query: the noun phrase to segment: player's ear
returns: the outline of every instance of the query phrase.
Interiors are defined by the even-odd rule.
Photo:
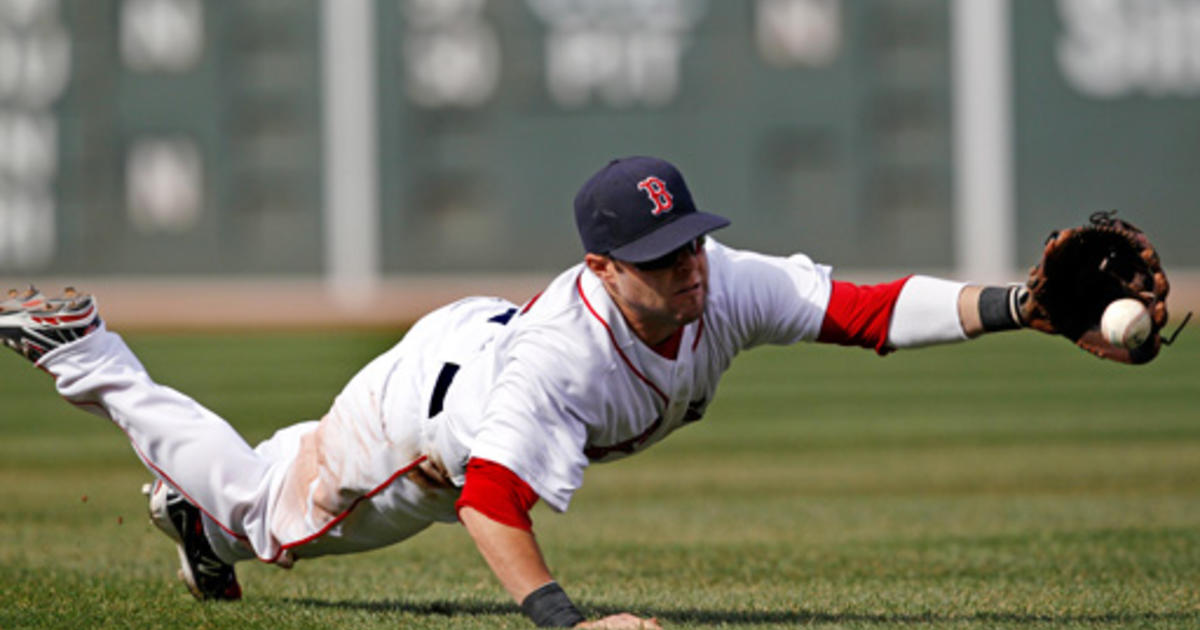
[[[607,280],[611,275],[615,273],[615,263],[610,257],[592,253],[586,253],[584,260],[585,266],[602,280]]]

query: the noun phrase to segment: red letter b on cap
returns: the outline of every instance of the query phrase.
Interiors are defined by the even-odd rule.
[[[673,200],[672,196],[668,191],[665,184],[660,178],[653,176],[649,176],[638,183],[637,188],[644,191],[655,206],[651,214],[657,216],[672,209],[673,205]]]

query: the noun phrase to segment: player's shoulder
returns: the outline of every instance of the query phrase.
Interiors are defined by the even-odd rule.
[[[577,301],[577,280],[584,268],[581,262],[565,270],[557,276],[542,290],[521,306],[514,321],[523,327],[543,327],[567,324]]]
[[[745,249],[739,249],[724,244],[710,237],[706,244],[706,253],[709,259],[710,273],[742,276],[751,275],[770,267],[790,267],[816,271],[821,267],[804,253],[794,252],[780,255]]]
[[[718,296],[729,294],[740,295],[739,299],[751,298],[762,291],[756,286],[769,285],[777,282],[785,284],[808,278],[818,279],[831,273],[829,267],[815,263],[808,255],[798,252],[785,255],[774,255],[751,250],[732,248],[710,238],[706,248],[709,265],[710,294]]]
[[[546,288],[521,306],[513,320],[509,330],[510,345],[520,344],[544,348],[549,352],[564,356],[576,356],[590,351],[593,337],[587,311],[588,280],[590,275],[580,263],[566,270],[553,279]]]
[[[809,256],[801,253],[780,256],[729,247],[711,240],[707,249],[710,280],[709,300],[706,317],[715,335],[735,347],[754,345],[765,336],[770,337],[779,324],[805,318],[812,308],[823,309],[827,298],[831,271],[829,267],[815,263]]]

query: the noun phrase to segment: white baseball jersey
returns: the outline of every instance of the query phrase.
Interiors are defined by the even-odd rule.
[[[830,293],[830,270],[801,255],[774,258],[728,248],[710,239],[707,248],[710,273],[708,303],[703,317],[685,327],[676,359],[663,358],[635,336],[597,277],[580,264],[562,272],[534,302],[502,328],[484,354],[462,368],[447,392],[440,430],[452,438],[440,442],[447,447],[440,455],[459,482],[467,456],[492,460],[514,471],[554,510],[565,511],[589,463],[615,460],[645,449],[678,428],[700,419],[715,393],[720,377],[740,350],[764,343],[789,343],[817,337]]]
[[[580,263],[559,275],[538,298],[523,308],[496,298],[468,298],[437,310],[419,321],[400,343],[368,364],[346,385],[322,420],[294,424],[252,450],[227,423],[184,394],[153,382],[118,336],[104,329],[45,355],[39,365],[54,375],[61,395],[114,421],[129,437],[142,460],[159,477],[176,487],[205,513],[209,538],[218,554],[229,562],[249,557],[285,564],[293,558],[363,550],[404,540],[436,521],[455,521],[455,489],[429,489],[407,474],[426,457],[438,461],[461,487],[466,461],[473,456],[499,463],[515,473],[555,510],[565,511],[589,463],[611,461],[645,449],[678,428],[702,418],[723,374],[739,351],[764,343],[787,344],[818,337],[833,287],[829,268],[800,255],[783,258],[730,249],[710,239],[706,247],[709,270],[708,304],[702,318],[684,327],[676,358],[663,358],[635,336],[597,277]],[[893,347],[963,339],[956,302],[960,284],[915,276],[904,285],[891,316]]]

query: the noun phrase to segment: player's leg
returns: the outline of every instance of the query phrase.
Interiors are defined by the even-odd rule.
[[[70,402],[113,421],[126,432],[143,462],[168,484],[149,487],[155,523],[179,543],[185,581],[197,597],[227,599],[238,596],[232,563],[252,557],[286,566],[292,558],[354,552],[392,544],[416,534],[435,521],[454,521],[455,488],[429,488],[408,478],[424,458],[421,424],[431,384],[442,364],[426,357],[425,347],[454,331],[461,338],[461,327],[444,321],[450,309],[424,319],[394,348],[368,365],[349,383],[323,421],[291,426],[252,450],[228,424],[190,398],[154,382],[118,336],[105,330],[90,299],[72,306],[16,302],[0,305],[0,337],[55,377],[59,392]],[[171,495],[173,487],[182,491],[182,501]]]
[[[181,545],[181,556],[185,556],[184,573],[220,572],[223,581],[198,582],[196,577],[187,583],[197,597],[229,599],[238,595],[230,558],[218,558],[207,546],[201,514],[252,547],[270,550],[269,530],[264,524],[269,492],[278,464],[258,455],[231,426],[191,398],[152,381],[146,371],[119,336],[106,330],[92,298],[71,293],[62,299],[48,300],[32,290],[0,302],[0,339],[54,377],[58,391],[67,401],[114,422],[127,434],[137,455],[154,474],[171,485],[180,496],[169,497],[165,488],[160,497],[166,519],[155,521]]]
[[[515,312],[516,306],[498,299],[479,298],[461,301],[432,312],[418,321],[399,343],[367,364],[348,382],[319,423],[307,423],[284,429],[256,449],[267,458],[287,463],[271,501],[268,520],[281,552],[274,560],[282,566],[294,559],[365,551],[405,540],[436,522],[456,522],[455,502],[460,492],[450,479],[429,472],[424,466],[432,459],[443,462],[465,459],[466,447],[449,438],[447,422],[430,412],[434,396],[443,396],[450,383],[442,379],[447,361],[467,367],[503,323],[495,315]]]
[[[271,462],[259,456],[228,423],[192,399],[171,388],[155,383],[121,338],[101,327],[80,340],[47,353],[37,365],[54,376],[59,393],[72,404],[111,420],[126,433],[139,457],[156,475],[176,488],[191,502],[224,526],[253,540],[255,536],[253,512],[262,509],[262,500],[269,486]]]
[[[281,551],[274,560],[284,567],[295,559],[370,550],[402,541],[425,529],[435,521],[455,521],[453,505],[459,492],[451,487],[429,488],[417,483],[419,467],[424,460],[421,435],[424,401],[420,393],[418,369],[429,323],[412,329],[404,340],[363,367],[345,386],[320,422],[306,423],[280,431],[255,449],[270,459],[287,462],[272,500],[268,519]]]

